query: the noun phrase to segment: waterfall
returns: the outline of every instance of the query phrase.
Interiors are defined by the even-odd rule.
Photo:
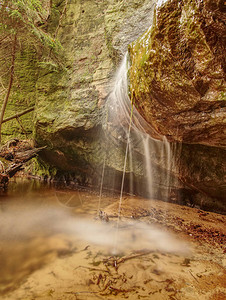
[[[107,100],[107,120],[105,126],[105,131],[108,138],[111,142],[115,144],[115,147],[122,148],[125,156],[124,165],[120,167],[123,172],[121,189],[128,192],[133,193],[137,190],[142,189],[141,194],[149,198],[157,198],[167,200],[169,195],[170,178],[169,174],[172,162],[172,155],[169,143],[165,137],[159,135],[144,119],[137,110],[134,105],[132,105],[128,94],[128,80],[127,75],[129,67],[129,63],[126,54],[123,59],[121,64],[115,76],[113,88]],[[136,176],[137,165],[142,165],[142,173],[137,177],[141,178],[143,183],[139,188],[139,183],[134,179]],[[128,178],[128,187],[124,189],[125,174]],[[153,135],[159,138],[154,139],[150,136]]]

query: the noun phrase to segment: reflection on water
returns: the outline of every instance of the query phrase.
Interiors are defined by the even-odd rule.
[[[45,264],[51,261],[58,256],[65,254],[72,253],[76,248],[75,235],[65,224],[70,220],[72,226],[79,226],[78,222],[75,224],[72,223],[80,216],[89,215],[91,219],[96,212],[98,200],[98,195],[85,191],[75,191],[53,188],[34,180],[17,179],[11,181],[7,193],[1,194],[0,201],[0,294],[9,290],[16,288],[18,283],[28,275]],[[102,206],[112,203],[112,198],[105,197]]]
[[[9,188],[7,192],[0,195],[0,210],[8,209],[14,207],[18,206],[18,210],[22,204],[29,205],[36,205],[45,208],[49,206],[57,208],[64,208],[71,209],[71,212],[75,213],[80,213],[91,214],[96,213],[97,208],[97,204],[99,200],[99,196],[96,192],[90,191],[84,189],[76,190],[71,190],[57,187],[49,186],[41,182],[36,180],[31,180],[18,178],[10,182]],[[102,207],[105,207],[117,199],[113,196],[110,197],[104,197],[102,201],[101,200]]]
[[[95,218],[99,199],[97,195],[89,193],[86,191],[70,191],[60,190],[40,185],[42,184],[32,181],[24,181],[16,184],[12,183],[8,194],[2,196],[0,209],[0,293],[13,289],[28,275],[45,264],[51,261],[58,256],[68,254],[75,252],[78,246],[85,242],[98,245],[109,256],[114,249],[121,254],[130,251],[135,251],[144,249],[149,250],[157,250],[167,252],[185,252],[185,246],[177,241],[167,233],[163,232],[156,228],[139,222],[125,221],[120,222],[118,232],[115,221],[103,222]],[[104,197],[102,201],[102,207],[106,206],[116,200],[116,198]]]

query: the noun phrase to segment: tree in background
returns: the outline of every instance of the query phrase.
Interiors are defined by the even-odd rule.
[[[47,21],[50,14],[51,4],[51,0],[45,0],[41,1],[37,0],[0,0],[0,52],[2,55],[0,58],[0,88],[2,100],[2,106],[0,112],[0,144],[1,142],[1,138],[2,124],[6,108],[14,82],[17,53],[21,48],[22,46],[26,45],[40,53],[43,52],[48,53],[49,60],[50,59],[56,60],[57,54],[61,48],[61,44],[47,32]]]

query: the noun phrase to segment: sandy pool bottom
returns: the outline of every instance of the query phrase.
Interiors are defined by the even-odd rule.
[[[173,233],[178,240],[186,242],[191,251],[186,253],[170,253],[161,248],[144,248],[143,246],[124,250],[116,255],[111,254],[104,246],[94,244],[87,240],[75,239],[65,233],[50,234],[29,239],[21,246],[21,242],[9,241],[5,250],[5,256],[12,258],[6,262],[2,261],[0,285],[1,299],[5,300],[60,299],[58,300],[83,299],[147,299],[160,300],[173,299],[188,300],[192,299],[209,300],[221,300],[226,299],[226,290],[225,225],[226,217],[215,213],[205,212],[195,208],[184,207],[174,204],[167,204],[160,201],[134,198],[127,197],[123,201],[121,210],[122,221],[135,220],[145,224],[156,226],[166,233]],[[104,211],[109,219],[108,223],[117,223],[118,202],[105,206]],[[4,258],[4,246],[1,250]]]

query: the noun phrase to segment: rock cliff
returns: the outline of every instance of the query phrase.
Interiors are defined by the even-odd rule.
[[[106,164],[104,185],[113,188],[120,187],[126,145],[115,137],[108,139],[112,133],[106,130],[106,107],[107,99],[112,87],[115,72],[129,46],[130,63],[129,80],[130,97],[140,113],[156,132],[167,137],[174,147],[181,150],[177,152],[177,166],[172,171],[172,187],[193,191],[193,201],[203,207],[223,210],[225,190],[224,168],[225,150],[225,64],[224,57],[225,31],[224,2],[220,0],[181,1],[171,0],[158,1],[154,15],[155,1],[141,0],[137,1],[131,0],[73,0],[69,1],[53,0],[53,8],[48,19],[48,30],[59,39],[64,49],[63,56],[60,60],[60,68],[50,63],[43,63],[41,69],[36,56],[42,55],[22,48],[18,65],[18,75],[21,88],[12,93],[11,110],[15,110],[19,101],[25,108],[35,104],[34,117],[24,116],[25,130],[31,132],[38,146],[48,145],[39,162],[39,172],[45,175],[76,179],[78,183],[98,186],[104,159]],[[142,178],[144,172],[142,153],[137,152],[134,158],[133,173],[136,193],[145,194],[147,189]],[[154,177],[158,178],[160,172],[165,172],[165,166],[161,165],[161,157],[155,161]],[[5,128],[5,134],[13,134],[18,136],[18,130],[13,132],[9,124]],[[129,184],[129,176],[125,182]]]
[[[129,74],[130,82],[130,94],[131,100],[144,118],[157,132],[167,137],[169,141],[183,142],[180,158],[178,176],[185,185],[196,191],[201,192],[203,196],[198,200],[199,196],[194,197],[196,201],[208,206],[217,206],[216,202],[221,203],[221,208],[225,210],[223,202],[226,193],[225,178],[225,169],[226,123],[225,114],[226,110],[225,77],[226,66],[225,61],[225,6],[223,1],[182,1],[171,0],[167,1],[158,1],[154,24],[136,41],[129,46],[131,65]]]
[[[225,103],[226,95],[225,72],[226,68],[225,57],[225,7],[223,1],[179,1],[159,1],[162,5],[157,6],[155,22],[140,38],[129,47],[131,60],[130,79],[130,85],[131,99],[135,104],[142,115],[155,129],[169,140],[187,143],[197,143],[221,147],[226,145],[226,125],[225,114],[226,110]]]
[[[65,51],[65,68],[62,72],[44,70],[38,79],[36,87],[37,93],[35,125],[35,139],[39,145],[48,145],[48,149],[43,153],[43,159],[60,172],[74,172],[79,174],[85,172],[82,180],[86,181],[88,177],[102,165],[105,151],[105,142],[99,137],[103,136],[102,124],[105,117],[105,107],[107,96],[111,90],[114,74],[123,56],[127,50],[128,44],[139,37],[152,23],[152,19],[155,1],[142,0],[138,1],[114,1],[110,0],[98,1],[71,0],[67,5],[65,13],[61,20],[57,35]],[[106,165],[121,172],[124,153],[122,149],[110,145],[108,150],[111,154]],[[53,28],[59,20],[59,14],[53,14],[49,23]],[[59,0],[56,4],[62,12],[65,3]]]

